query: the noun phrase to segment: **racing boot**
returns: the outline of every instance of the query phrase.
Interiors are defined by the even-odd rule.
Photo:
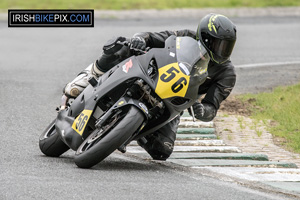
[[[141,138],[137,140],[138,145],[145,149],[154,160],[158,160],[165,161],[172,154],[176,137],[176,133],[178,128],[178,125],[180,121],[180,117],[179,116],[170,121],[169,123],[162,127],[158,130],[151,134]]]
[[[138,145],[145,149],[148,153],[154,160],[158,160],[165,161],[171,154],[173,152],[174,142],[173,140],[160,134],[154,133],[154,134],[146,136],[142,138],[137,140]]]
[[[97,79],[98,78],[102,75],[104,74],[97,66],[97,62],[90,64],[86,69],[79,73],[75,79],[69,83],[64,87],[63,92],[68,98],[75,98],[87,87],[89,83],[88,82],[89,78],[93,77]]]

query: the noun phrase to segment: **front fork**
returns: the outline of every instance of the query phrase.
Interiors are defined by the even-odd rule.
[[[128,97],[121,97],[111,108],[111,109],[104,114],[96,123],[96,128],[100,128],[105,121],[109,118],[116,109],[122,109],[122,107],[129,106],[134,106],[136,107],[144,114],[145,120],[143,123],[135,133],[117,149],[121,152],[124,153],[126,152],[126,146],[140,133],[147,123],[148,120],[150,116],[148,109],[145,104],[144,104],[138,100],[133,99]]]

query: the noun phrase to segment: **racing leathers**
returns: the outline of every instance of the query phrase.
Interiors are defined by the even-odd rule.
[[[231,92],[236,82],[236,76],[234,68],[230,60],[229,60],[221,64],[218,64],[212,61],[209,62],[208,67],[208,76],[205,82],[200,87],[198,93],[200,95],[205,95],[201,102],[196,102],[193,106],[194,114],[196,118],[202,121],[211,121],[216,115],[222,101],[226,99]],[[138,144],[144,148],[149,153],[153,159],[161,160],[165,160],[170,156],[173,151],[173,149],[180,117],[178,116],[167,124],[152,134],[138,140]],[[166,40],[170,35],[181,36],[187,36],[196,39],[196,33],[193,31],[185,29],[186,30],[172,31],[165,31],[157,33],[149,32],[136,33],[131,40],[134,49],[135,48],[144,49],[145,47],[156,48],[163,48]],[[130,55],[121,48],[114,52],[104,46],[103,49],[103,53],[97,61],[93,65],[97,67],[97,71],[106,72],[114,66],[131,55]],[[119,40],[126,40],[122,36],[116,39]]]

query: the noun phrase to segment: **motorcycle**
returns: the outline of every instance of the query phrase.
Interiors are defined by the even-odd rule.
[[[207,68],[210,57],[202,44],[190,37],[181,37],[171,36],[166,40],[164,48],[153,48],[145,52],[135,51],[134,55],[126,59],[101,76],[98,80],[94,78],[90,78],[88,87],[71,103],[61,103],[66,106],[59,110],[57,117],[46,129],[40,137],[39,142],[40,149],[46,156],[58,157],[70,149],[76,151],[74,159],[76,165],[81,168],[89,168],[99,163],[117,149],[124,153],[126,152],[126,147],[131,141],[143,138],[157,130],[173,119],[186,109],[192,106],[198,98],[198,88],[205,80],[207,76]],[[112,49],[119,45],[130,47],[130,42],[126,41],[112,44]]]

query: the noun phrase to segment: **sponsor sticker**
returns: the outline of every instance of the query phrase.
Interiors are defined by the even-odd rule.
[[[143,103],[139,103],[139,105],[144,112],[148,114],[148,109],[147,108]]]
[[[126,73],[128,73],[129,69],[132,68],[133,64],[131,58],[129,61],[125,63],[122,67],[122,70]]]
[[[171,57],[175,57],[175,53],[174,52],[170,52],[169,54]]]
[[[118,106],[120,106],[124,104],[124,101],[122,99],[118,104]]]

